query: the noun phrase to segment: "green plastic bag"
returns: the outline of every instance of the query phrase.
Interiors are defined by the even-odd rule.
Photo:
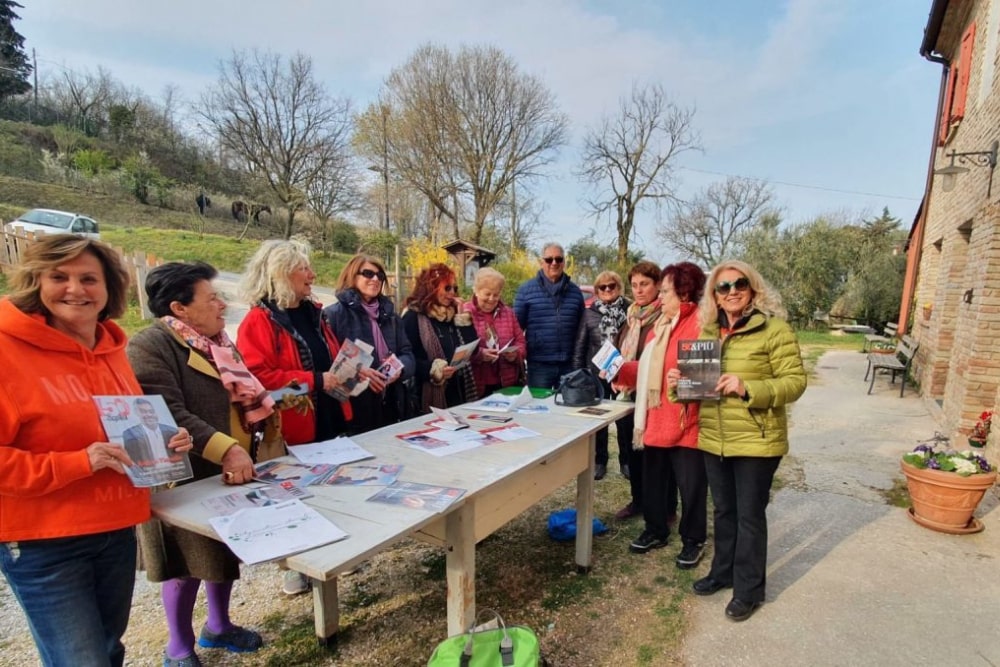
[[[482,609],[480,615],[487,613],[494,616],[498,624],[496,629],[476,630],[479,616],[467,633],[448,638],[437,646],[428,663],[428,667],[538,667],[544,663],[541,659],[538,638],[531,629],[523,626],[515,626],[507,627],[499,614],[489,609]]]

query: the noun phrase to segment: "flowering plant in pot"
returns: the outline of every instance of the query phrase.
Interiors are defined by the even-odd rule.
[[[967,534],[981,531],[985,526],[972,516],[985,493],[996,482],[997,471],[981,454],[969,450],[957,451],[948,447],[948,439],[937,433],[934,439],[920,444],[902,457],[901,468],[907,480],[907,487],[912,503],[909,513],[911,518],[919,524],[932,529],[953,534]]]
[[[968,439],[971,446],[980,448],[985,447],[987,439],[991,430],[992,415],[992,411],[983,411],[973,428],[973,430]]]

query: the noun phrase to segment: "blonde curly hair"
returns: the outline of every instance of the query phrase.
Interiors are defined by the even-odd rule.
[[[304,266],[310,266],[310,248],[307,243],[297,240],[265,240],[247,263],[243,277],[239,284],[239,290],[242,300],[252,306],[264,301],[273,301],[279,308],[286,309],[297,305],[297,300],[289,278],[294,271]]]
[[[769,317],[787,318],[787,313],[782,304],[781,296],[767,282],[756,269],[745,262],[737,260],[726,260],[716,266],[711,270],[706,283],[705,290],[699,305],[700,320],[704,326],[718,321],[718,305],[714,289],[721,271],[730,270],[738,271],[750,281],[751,296],[750,307],[757,309]]]

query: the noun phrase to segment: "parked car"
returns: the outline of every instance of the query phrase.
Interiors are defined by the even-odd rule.
[[[98,223],[91,218],[76,213],[39,208],[30,210],[4,225],[4,230],[10,232],[19,227],[26,231],[38,233],[71,233],[96,239],[100,239]]]
[[[580,289],[584,296],[585,300],[585,307],[590,307],[594,300],[596,296],[594,288],[592,285],[579,285]]]

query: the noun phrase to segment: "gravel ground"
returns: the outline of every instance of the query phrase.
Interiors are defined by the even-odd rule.
[[[231,606],[231,616],[235,622],[253,627],[256,619],[266,618],[273,614],[311,614],[311,595],[306,595],[290,598],[280,593],[281,574],[274,564],[264,564],[241,568],[241,579],[234,588]],[[129,627],[124,639],[126,647],[126,665],[137,667],[157,666],[162,664],[162,651],[167,639],[166,627],[160,603],[159,585],[148,582],[141,571],[137,576]],[[0,578],[0,667],[27,667],[41,664],[24,616],[5,579]],[[253,664],[247,657],[217,650],[199,650],[205,665]],[[195,631],[199,631],[204,619],[204,597],[202,592],[196,608]],[[269,639],[265,632],[265,642]]]

